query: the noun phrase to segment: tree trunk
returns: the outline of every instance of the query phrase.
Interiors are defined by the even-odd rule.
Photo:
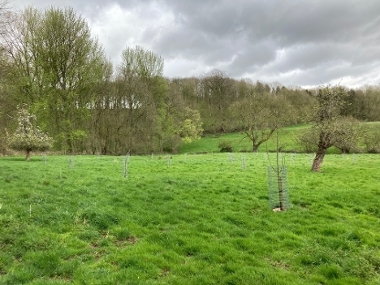
[[[281,212],[282,211],[286,210],[284,203],[284,194],[283,183],[281,175],[281,173],[278,169],[277,171],[278,185],[279,196],[280,208]]]
[[[30,155],[31,151],[32,150],[28,149],[26,151],[26,161],[30,161]]]
[[[256,142],[252,142],[252,152],[258,152],[259,145],[257,144],[254,143]]]
[[[322,147],[319,147],[315,157],[313,161],[313,165],[312,166],[311,171],[319,172],[322,164],[323,162],[324,157],[326,153],[327,149]]]
[[[67,153],[72,153],[73,151],[73,144],[71,138],[67,137],[66,139],[67,149]]]

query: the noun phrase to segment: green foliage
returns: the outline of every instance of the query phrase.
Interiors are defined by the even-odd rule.
[[[349,153],[352,151],[357,151],[359,147],[358,145],[359,141],[359,121],[351,117],[343,117],[338,120],[339,127],[334,133],[333,142],[333,146],[334,146],[341,150],[342,153]]]
[[[9,36],[7,50],[11,54],[12,64],[16,67],[12,70],[14,91],[16,99],[19,103],[27,103],[38,117],[40,122],[49,132],[54,137],[59,141],[59,145],[71,152],[76,150],[72,138],[78,130],[83,130],[83,127],[89,116],[89,107],[92,106],[98,85],[103,80],[105,61],[104,52],[95,39],[91,37],[89,26],[83,18],[76,15],[72,8],[61,9],[52,7],[43,11],[30,7],[24,10],[19,20],[14,23]],[[58,135],[63,135],[63,139]]]
[[[296,125],[279,129],[280,144],[279,147],[282,152],[291,153],[289,152],[296,153],[304,152],[309,153],[316,152],[318,139],[316,130],[305,124],[306,125]],[[244,137],[244,133],[236,132],[234,133],[230,133],[214,135],[204,135],[200,140],[194,141],[188,144],[181,145],[179,148],[179,153],[218,152],[219,150],[218,144],[224,140],[230,141],[235,151],[243,152],[247,152],[251,151],[251,141]],[[379,140],[377,139],[379,132],[380,122],[366,123],[361,122],[359,125],[359,133],[358,137],[357,148],[353,148],[350,152],[357,153],[368,152],[367,147],[371,141],[375,147]],[[276,152],[276,139],[272,136],[268,141],[259,148],[259,152]],[[335,154],[342,152],[335,147],[330,147],[326,153]]]
[[[233,86],[233,80],[230,79],[225,72],[217,69],[214,69],[201,76],[200,85],[195,88],[199,88],[199,98],[201,101],[198,107],[204,111],[204,113],[202,117],[209,129],[213,132],[225,132],[231,129],[229,119],[228,108],[236,98],[234,95]]]
[[[306,129],[299,133],[298,137],[296,139],[297,142],[300,146],[302,150],[303,151],[307,153],[316,152],[318,148],[318,133],[316,129],[310,127]]]
[[[222,152],[233,152],[233,146],[231,141],[229,140],[223,140],[219,142],[218,147],[221,153]]]
[[[311,123],[319,131],[318,142],[325,149],[335,146],[343,152],[356,151],[356,131],[352,124],[339,118],[343,115],[370,121],[379,119],[379,87],[367,86],[359,90],[347,90],[342,87],[330,87],[308,90],[287,88],[277,83],[269,84],[259,81],[255,82],[245,79],[238,80],[228,77],[228,72],[213,70],[197,77],[168,79],[163,77],[164,60],[161,56],[139,46],[125,48],[120,56],[122,60],[115,73],[112,65],[105,57],[103,48],[91,34],[88,23],[71,8],[49,8],[41,11],[30,6],[20,14],[20,18],[10,24],[8,33],[4,35],[4,49],[0,50],[1,87],[0,102],[0,125],[10,128],[9,116],[13,117],[16,104],[27,103],[32,113],[37,115],[39,126],[55,138],[55,148],[69,152],[85,152],[109,154],[162,152],[165,148],[176,152],[181,143],[197,143],[203,128],[207,135],[241,130],[251,142],[251,146],[241,149],[255,151],[263,148],[263,144],[271,144],[271,137],[277,128],[297,123]],[[371,142],[376,140],[367,136],[368,151],[377,151]],[[316,107],[312,113],[312,105]],[[306,114],[313,115],[306,118]]]
[[[1,154],[5,154],[8,146],[7,136],[6,132],[0,129],[0,152]]]
[[[162,76],[163,72],[164,62],[163,58],[159,56],[153,52],[145,49],[137,45],[135,48],[128,47],[122,51],[122,63],[119,68],[121,75],[127,79],[135,78],[146,79],[150,79]]]
[[[363,138],[366,151],[370,153],[380,153],[380,126],[377,124],[366,124],[361,127],[360,133]]]
[[[36,117],[28,112],[25,108],[20,108],[18,115],[18,125],[16,130],[8,139],[8,144],[12,149],[29,152],[37,150],[44,151],[50,148],[52,144],[52,138],[47,135],[40,130],[38,126],[34,125]]]
[[[284,96],[270,93],[263,93],[261,94],[253,93],[248,95],[244,98],[237,101],[229,108],[232,115],[239,123],[240,129],[244,132],[246,136],[252,143],[251,151],[257,151],[261,144],[262,144],[269,140],[275,131],[280,127],[288,125],[293,121],[294,113],[291,105]]]
[[[186,107],[183,114],[184,118],[179,127],[178,133],[181,138],[183,142],[188,143],[192,142],[194,140],[199,140],[203,131],[202,127],[202,123],[199,112],[195,110],[191,110],[190,108]]]
[[[102,151],[108,149],[113,145],[114,153],[148,153],[157,149],[157,144],[161,150],[167,139],[173,136],[173,131],[172,121],[166,109],[165,103],[167,95],[167,83],[162,76],[164,62],[162,58],[156,54],[137,46],[134,48],[127,47],[122,53],[122,62],[117,68],[116,78],[112,88],[99,95],[98,102],[98,108],[95,119],[94,132],[101,146]]]
[[[263,144],[271,143],[271,136],[278,127],[288,126],[294,123],[312,123],[320,132],[317,140],[327,148],[334,146],[344,152],[355,151],[356,130],[338,117],[344,115],[367,121],[379,120],[380,89],[377,85],[349,91],[342,87],[330,87],[314,89],[287,88],[277,83],[253,82],[248,79],[237,80],[228,76],[228,71],[212,70],[198,77],[184,78],[163,78],[164,59],[160,55],[139,46],[126,48],[121,55],[122,60],[115,73],[112,65],[105,57],[103,48],[91,34],[88,23],[71,8],[51,8],[40,10],[30,7],[22,12],[17,20],[10,23],[8,33],[4,33],[3,45],[0,51],[1,92],[0,97],[0,125],[9,129],[16,104],[27,103],[30,107],[30,111],[38,116],[38,124],[55,139],[55,147],[61,151],[111,154],[160,152],[167,148],[176,152],[181,143],[195,143],[202,134],[201,128],[208,134],[242,131],[251,142],[251,146],[244,145],[244,150],[256,151],[263,148]],[[377,152],[376,138],[367,137],[368,151]],[[4,148],[4,143],[0,141],[0,148]],[[316,107],[312,113],[312,105]]]
[[[330,137],[329,134],[334,132],[339,125],[335,123],[340,117],[341,112],[344,107],[346,102],[344,100],[348,93],[341,87],[331,87],[327,86],[329,87],[324,87],[318,90],[316,95],[317,103],[314,108],[314,111],[311,115],[311,121],[317,129],[326,133],[326,137]],[[331,137],[328,144],[330,144]]]

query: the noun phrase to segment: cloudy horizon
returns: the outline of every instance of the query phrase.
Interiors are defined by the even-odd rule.
[[[138,45],[163,57],[165,63],[164,77],[197,77],[214,69],[223,70],[228,76],[238,79],[247,78],[255,82],[277,83],[287,86],[311,87],[329,84],[338,84],[353,88],[368,85],[380,85],[380,1],[372,0],[363,1],[353,0],[310,1],[300,0],[271,0],[267,1],[253,0],[216,1],[208,0],[191,1],[161,0],[133,0],[123,1],[99,0],[93,1],[59,0],[10,0],[9,6],[21,9],[30,6],[40,9],[52,7],[72,7],[76,13],[86,19],[94,37],[98,38],[100,44],[104,47],[107,57],[116,65],[120,62],[122,50]]]

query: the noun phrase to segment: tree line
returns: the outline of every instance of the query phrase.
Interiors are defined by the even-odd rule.
[[[42,11],[29,6],[19,14],[6,9],[4,1],[0,10],[1,23],[0,78],[0,138],[0,146],[4,151],[7,142],[5,138],[16,130],[18,122],[18,107],[23,106],[36,118],[36,122],[42,131],[53,138],[53,149],[69,153],[90,153],[113,154],[161,152],[166,151],[175,152],[180,144],[192,141],[205,134],[239,131],[252,141],[252,151],[256,151],[278,128],[292,124],[309,123],[334,125],[334,137],[340,136],[342,150],[348,151],[351,146],[342,146],[357,120],[366,121],[380,121],[380,86],[367,86],[360,89],[349,89],[341,86],[310,89],[283,86],[278,83],[253,82],[248,79],[234,79],[222,70],[212,70],[196,77],[186,78],[167,78],[163,76],[164,58],[139,46],[125,48],[120,56],[120,64],[114,67],[107,57],[101,44],[92,36],[88,23],[71,8],[50,8]],[[318,146],[319,134],[309,132],[300,140],[306,145]],[[325,144],[339,144],[335,137]],[[329,106],[331,114],[324,113],[323,106]],[[335,93],[337,101],[329,102]],[[320,129],[327,130],[326,125]]]

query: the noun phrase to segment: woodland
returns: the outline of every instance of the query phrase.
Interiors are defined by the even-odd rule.
[[[320,151],[323,158],[326,149],[334,145],[345,153],[355,151],[357,138],[367,136],[367,152],[378,152],[379,129],[359,123],[380,121],[380,86],[370,86],[354,89],[338,86],[321,86],[317,88],[307,89],[296,86],[283,86],[280,82],[268,83],[242,78],[231,78],[226,71],[214,69],[190,78],[168,78],[163,75],[164,60],[160,55],[139,46],[125,48],[120,56],[120,63],[116,67],[108,60],[100,43],[92,36],[87,22],[71,8],[60,9],[52,7],[46,10],[40,10],[30,7],[19,13],[7,9],[4,1],[1,11],[2,23],[1,27],[0,74],[0,151],[6,155],[11,148],[30,151],[41,148],[38,144],[28,147],[10,142],[20,131],[20,114],[28,115],[38,129],[37,134],[44,136],[43,150],[49,147],[56,152],[67,153],[120,155],[125,154],[176,153],[179,146],[207,135],[239,132],[252,142],[252,151],[257,151],[258,147],[270,138],[278,128],[298,124],[308,124],[312,127],[299,138],[306,150]]]

